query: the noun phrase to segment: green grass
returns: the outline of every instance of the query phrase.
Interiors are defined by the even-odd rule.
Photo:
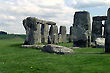
[[[46,53],[42,52],[40,49],[26,48],[21,48],[20,45],[24,43],[22,42],[25,40],[18,38],[13,38],[15,39],[11,39],[5,40],[7,39],[1,40],[0,41],[0,73],[110,73],[110,54],[102,54],[104,53],[104,49],[102,48],[86,48],[74,49],[75,54],[71,55],[61,55]],[[59,45],[64,45],[68,47],[68,44],[64,43]],[[70,45],[72,44],[70,43],[69,43]]]
[[[7,39],[20,38],[25,39],[27,37],[24,35],[12,34],[9,34],[5,35],[0,35],[0,40],[3,39]]]
[[[65,43],[60,43],[57,45],[68,47],[72,47],[73,45],[73,43],[67,43],[69,44]]]

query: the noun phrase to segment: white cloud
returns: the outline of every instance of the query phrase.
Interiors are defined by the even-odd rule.
[[[0,16],[1,21],[2,20],[16,20],[16,17],[8,15],[2,14]]]
[[[67,5],[68,6],[74,8],[83,8],[96,7],[109,6],[110,4],[110,0],[65,0],[65,2]]]
[[[69,27],[72,25],[73,21],[73,16],[76,10],[79,10],[80,8],[95,7],[106,6],[110,5],[110,1],[108,0],[99,0],[101,1],[97,0],[0,0],[0,29],[3,30],[7,31],[11,33],[25,33],[25,32],[24,28],[22,24],[22,20],[28,16],[37,17],[41,19],[50,20],[55,21],[56,22],[58,26],[63,25],[65,25],[67,27],[68,33],[69,31]]]
[[[25,33],[24,28],[22,24],[22,20],[28,16],[37,17],[41,19],[50,20],[55,21],[56,22],[58,26],[63,25],[67,26],[68,29],[70,25],[71,27],[72,23],[73,15],[76,10],[65,5],[64,0],[2,0],[4,1],[0,1],[0,14],[3,14],[1,15],[0,16],[0,21],[2,21],[0,25],[0,29],[5,30],[11,33]]]

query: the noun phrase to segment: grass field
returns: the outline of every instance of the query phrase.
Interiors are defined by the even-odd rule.
[[[74,49],[75,54],[73,55],[61,55],[46,53],[42,52],[40,49],[26,48],[21,48],[20,45],[24,43],[23,42],[24,40],[20,38],[13,38],[8,40],[6,39],[0,40],[0,73],[110,73],[110,54],[104,54],[104,49],[102,48],[86,48]],[[68,47],[72,45],[71,43],[67,44],[61,44],[59,45],[64,45]]]

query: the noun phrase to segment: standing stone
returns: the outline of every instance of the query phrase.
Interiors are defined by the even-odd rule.
[[[53,37],[53,43],[56,44],[58,43],[58,34],[54,34]]]
[[[93,43],[96,39],[97,38],[102,37],[102,21],[97,21],[93,20],[92,27],[92,41]]]
[[[66,37],[66,27],[64,26],[60,26],[60,33],[58,34],[61,34],[62,38],[62,42],[65,43],[67,38]]]
[[[89,12],[85,11],[79,11],[81,12],[76,12],[74,16],[74,20],[73,29],[73,36],[74,34],[73,39],[74,46],[81,47],[88,47],[86,46],[90,45],[90,35],[91,37],[90,33],[91,29],[90,31],[91,26],[90,21],[90,16]]]
[[[107,23],[107,20],[105,20],[104,26],[105,24],[104,29],[104,33],[103,37],[105,38],[106,34],[106,27],[105,27]]]
[[[61,43],[62,43],[62,35],[60,34],[58,34],[58,42]]]
[[[51,25],[50,29],[49,34],[50,37],[48,37],[52,40],[49,42],[48,43],[52,42],[50,43],[55,43],[55,41],[58,41],[58,27],[55,25]]]
[[[49,26],[46,24],[42,24],[41,31],[41,37],[42,35],[41,42],[44,43],[48,43],[49,30]]]
[[[52,44],[52,39],[50,35],[48,37],[48,44]]]
[[[92,42],[96,42],[94,41],[98,38],[102,38],[103,37],[102,32],[102,26],[103,28],[106,23],[107,17],[108,16],[96,16],[94,17],[93,17],[92,30]],[[105,24],[102,24],[102,21],[105,21]]]
[[[37,19],[33,17],[34,18],[30,17],[26,18],[28,19],[23,20],[23,24],[25,28],[26,32],[26,39],[24,43],[26,45],[31,45],[37,43],[41,43],[41,24],[37,24]]]
[[[27,25],[26,23],[26,19],[23,20],[23,25],[26,31],[26,38],[24,44],[28,44],[29,37],[29,33],[30,29]]]
[[[107,14],[107,19],[105,27],[105,31],[106,33],[105,36],[106,34],[105,39],[105,53],[110,53],[110,9],[109,7]]]
[[[73,25],[72,27],[71,25],[70,30],[69,42],[73,42]]]

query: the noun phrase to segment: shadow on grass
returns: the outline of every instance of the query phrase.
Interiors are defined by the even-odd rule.
[[[91,52],[85,52],[81,53],[74,53],[77,54],[107,54],[109,53],[105,53],[103,52],[104,53],[99,53]]]
[[[33,47],[29,48],[25,48],[21,47],[22,43],[19,43],[10,45],[8,46],[10,47],[22,49],[32,49],[41,50],[43,48],[35,48]],[[92,54],[90,55],[94,54],[98,54],[96,55],[100,54],[101,55],[106,54],[110,54],[110,53],[100,52],[76,52],[73,54],[80,54],[78,55],[83,54]]]
[[[23,44],[12,44],[8,46],[11,47],[22,48],[21,45]]]
[[[16,44],[9,45],[9,47],[19,48],[22,49],[32,49],[41,50],[43,48],[36,48],[32,47],[28,48],[22,47],[23,44],[18,44],[20,43]]]

